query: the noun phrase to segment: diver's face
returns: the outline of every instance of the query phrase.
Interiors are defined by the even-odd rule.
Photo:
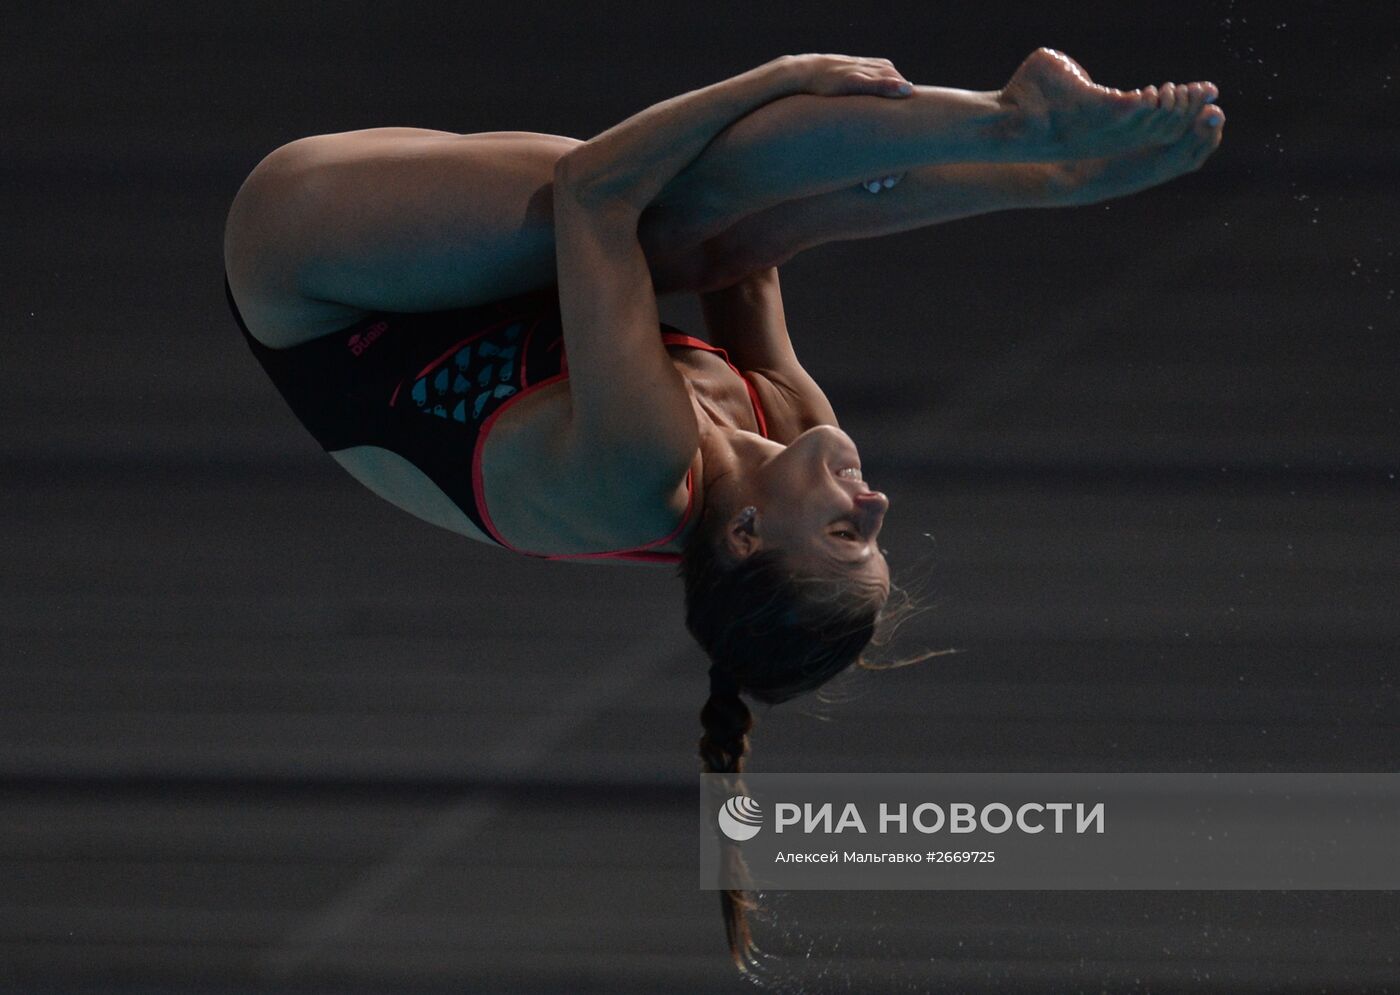
[[[818,426],[799,435],[791,444],[767,458],[748,478],[748,503],[756,508],[751,530],[763,548],[780,548],[794,566],[819,572],[850,571],[863,575],[873,584],[889,591],[889,569],[877,541],[889,503],[885,494],[870,490],[861,478],[859,453],[849,436],[833,426]]]

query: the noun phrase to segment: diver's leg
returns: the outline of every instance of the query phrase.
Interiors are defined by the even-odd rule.
[[[873,194],[863,185],[853,184],[832,192],[782,203],[745,218],[699,246],[668,252],[665,246],[682,244],[664,231],[660,220],[642,227],[645,248],[648,236],[656,241],[648,248],[659,290],[703,291],[728,285],[753,272],[782,263],[801,251],[829,242],[870,238],[998,210],[1085,205],[1138,192],[1199,168],[1220,143],[1225,113],[1204,102],[1214,91],[1193,83],[1190,87],[1163,87],[1161,107],[1154,115],[1152,136],[1171,142],[1116,157],[1049,163],[966,163],[921,167],[900,175],[896,183]]]
[[[511,132],[465,135],[406,128],[380,128],[300,139],[269,154],[244,182],[230,210],[225,233],[225,264],[232,287],[251,332],[270,346],[285,347],[342,328],[368,311],[413,312],[471,306],[550,286],[555,277],[552,184],[555,161],[579,142],[558,136]]]
[[[696,160],[664,189],[654,205],[668,229],[684,240],[703,240],[772,205],[835,190],[871,177],[949,162],[1021,162],[1097,158],[1138,149],[1150,140],[1152,115],[1159,105],[1157,88],[1126,92],[1095,85],[1072,60],[1043,48],[1027,58],[1003,90],[989,93],[921,86],[905,99],[794,96],[775,101],[740,119],[719,135]]]

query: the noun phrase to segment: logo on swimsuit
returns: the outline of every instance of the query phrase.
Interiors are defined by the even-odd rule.
[[[370,326],[362,333],[356,333],[350,336],[347,343],[349,349],[354,356],[358,357],[378,340],[388,327],[387,322],[381,321]]]
[[[741,842],[752,839],[761,830],[763,818],[761,806],[748,796],[740,795],[731,798],[722,806],[718,815],[718,826],[725,836],[734,841]]]

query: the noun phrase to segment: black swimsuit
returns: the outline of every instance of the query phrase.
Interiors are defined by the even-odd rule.
[[[504,547],[514,549],[496,530],[485,507],[481,470],[483,444],[496,418],[517,398],[568,377],[557,297],[538,293],[466,309],[412,314],[371,314],[344,329],[285,349],[270,348],[251,336],[225,278],[228,304],[251,350],[296,415],[327,452],[369,444],[396,453],[411,462],[437,485],[483,533]],[[672,533],[633,549],[545,558],[609,558],[675,563],[678,555],[653,550],[679,535],[695,509],[689,505],[685,517]],[[728,358],[723,350],[664,326],[664,343],[704,349]],[[752,384],[744,377],[761,433],[767,435],[765,418]]]

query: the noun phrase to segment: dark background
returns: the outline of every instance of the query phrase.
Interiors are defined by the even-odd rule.
[[[664,571],[531,562],[433,530],[357,488],[300,429],[248,354],[222,304],[221,225],[233,191],[266,151],[305,134],[381,125],[592,134],[650,103],[792,51],[887,55],[916,81],[994,88],[1035,45],[1062,47],[1111,85],[1213,78],[1229,115],[1224,149],[1199,173],[1128,200],[1069,212],[1019,212],[810,253],[784,269],[789,319],[801,354],[862,446],[868,478],[895,502],[885,535],[897,576],[928,607],[886,651],[960,648],[923,666],[841,682],[834,703],[779,708],[760,718],[753,769],[796,771],[1386,771],[1396,769],[1400,491],[1397,216],[1400,145],[1395,6],[1379,2],[714,4],[33,3],[7,12],[0,38],[4,249],[0,289],[0,988],[30,991],[722,992],[744,990],[727,965],[715,897],[696,888],[694,752],[706,667],[679,622],[679,583]],[[1400,908],[1393,893],[1001,893],[772,895],[759,943],[783,956],[767,982],[773,991],[1398,991]]]

